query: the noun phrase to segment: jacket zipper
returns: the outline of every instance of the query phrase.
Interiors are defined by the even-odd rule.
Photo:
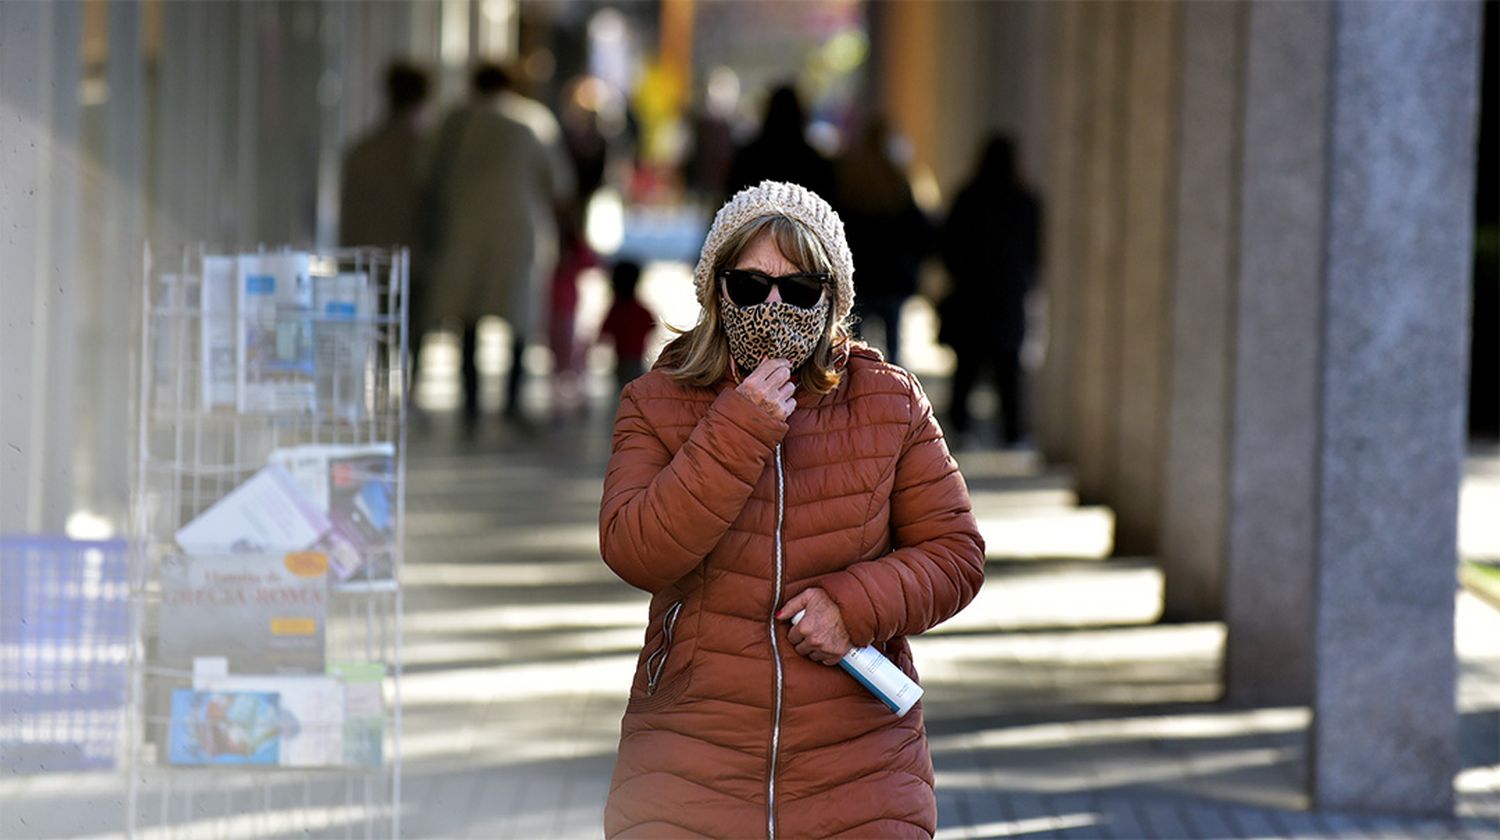
[[[783,696],[783,672],[776,629],[776,613],[779,608],[782,596],[784,555],[783,551],[784,488],[782,448],[779,443],[775,450],[776,481],[775,580],[774,596],[768,624],[775,668],[776,688],[770,763],[770,771],[768,777],[768,840],[776,840],[775,790]]]
[[[663,620],[663,628],[664,636],[662,644],[652,653],[647,662],[647,674],[648,678],[647,691],[648,696],[654,695],[659,683],[660,678],[664,672],[672,643],[675,624],[684,602],[678,601],[671,606],[666,613]]]

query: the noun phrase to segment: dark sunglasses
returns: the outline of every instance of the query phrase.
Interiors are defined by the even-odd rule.
[[[773,277],[757,271],[738,269],[724,269],[719,274],[731,302],[740,307],[753,306],[764,302],[768,297],[773,284],[779,289],[782,300],[798,308],[812,308],[817,304],[831,276],[826,272],[805,272]]]

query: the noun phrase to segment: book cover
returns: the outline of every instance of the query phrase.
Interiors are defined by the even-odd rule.
[[[356,767],[380,767],[383,762],[384,714],[383,689],[385,668],[382,663],[331,663],[327,671],[343,682],[345,699],[344,718],[344,759],[346,765]]]
[[[201,344],[200,351],[200,400],[202,410],[233,409],[237,407],[239,354],[236,292],[237,262],[234,256],[205,256],[202,260],[202,276],[199,300]]]
[[[334,575],[340,582],[353,578],[369,558],[376,557],[374,567],[359,574],[359,579],[390,577],[391,562],[377,558],[389,554],[394,534],[393,486],[395,482],[393,443],[351,444],[311,444],[273,450],[269,462],[286,470],[303,496],[328,517],[330,526],[327,537],[317,547],[328,554]]]
[[[183,765],[277,765],[280,761],[282,725],[278,694],[267,692],[224,692],[181,689],[172,692],[168,750],[169,763]]]
[[[197,658],[223,656],[231,673],[260,674],[322,674],[325,669],[325,627],[328,580],[326,556],[316,552],[280,554],[163,557],[159,574],[161,599],[158,618],[157,664],[168,670],[190,672]]]
[[[338,528],[361,548],[380,547],[392,541],[394,525],[392,487],[395,478],[391,454],[387,452],[342,454],[329,459],[329,519],[331,526]]]
[[[313,286],[310,254],[298,252],[244,255],[238,258],[237,285],[239,363],[237,367],[238,409],[242,412],[307,413],[316,410],[316,389],[313,347]]]
[[[188,360],[189,341],[185,336],[184,314],[188,311],[185,301],[188,287],[197,287],[197,277],[163,272],[157,278],[153,303],[156,311],[152,313],[151,337],[150,392],[151,404],[157,413],[166,413],[183,406],[179,406],[179,391],[176,373]]]
[[[374,354],[377,335],[372,317],[375,313],[374,297],[366,273],[342,273],[332,277],[314,277],[314,349],[319,410],[349,422],[358,422],[366,416],[367,377]]]
[[[271,464],[261,470],[181,528],[175,534],[178,545],[188,554],[271,553],[303,550],[313,545],[329,531],[330,524],[326,515],[304,497],[296,482],[280,465]]]
[[[279,697],[279,765],[286,767],[312,767],[341,766],[345,760],[345,686],[335,677],[323,675],[289,676],[261,675],[230,675],[194,677],[195,691],[240,694],[270,694]]]

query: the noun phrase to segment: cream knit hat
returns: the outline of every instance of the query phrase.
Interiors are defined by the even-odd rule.
[[[854,298],[852,254],[848,246],[842,220],[825,200],[800,185],[768,180],[739,192],[718,211],[703,245],[695,272],[695,283],[698,300],[706,309],[710,304],[710,291],[714,280],[711,274],[720,250],[735,231],[764,216],[781,215],[801,223],[818,238],[831,260],[834,283],[833,315],[835,323],[843,322],[851,311]]]

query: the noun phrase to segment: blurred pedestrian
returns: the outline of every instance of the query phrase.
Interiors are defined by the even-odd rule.
[[[917,291],[920,264],[932,248],[933,230],[929,220],[917,204],[904,168],[897,160],[894,147],[897,141],[885,120],[877,115],[868,121],[854,143],[835,163],[838,211],[844,217],[849,244],[861,267],[855,282],[860,302],[857,306],[855,328],[862,339],[865,324],[873,318],[882,324],[887,358],[899,365],[901,311],[906,300]]]
[[[616,355],[616,382],[618,391],[644,372],[644,356],[647,339],[656,325],[655,316],[638,300],[636,292],[641,273],[640,264],[623,260],[616,263],[612,271],[613,303],[600,329],[601,338],[607,336],[612,340]]]
[[[565,86],[560,115],[560,125],[565,149],[572,167],[575,185],[574,197],[570,209],[581,219],[592,196],[604,183],[610,156],[609,141],[600,126],[599,108],[604,98],[605,83],[597,77],[582,75],[569,81]]]
[[[423,131],[424,106],[429,90],[428,75],[419,66],[396,60],[390,64],[385,73],[386,113],[383,121],[350,145],[343,158],[340,191],[339,241],[343,245],[414,246],[417,238],[415,224],[418,200],[418,174]]]
[[[743,837],[767,832],[786,837],[931,837],[936,829],[934,774],[920,704],[900,717],[836,664],[854,646],[876,645],[906,675],[915,678],[908,638],[943,622],[971,601],[983,579],[984,549],[964,484],[917,380],[850,338],[848,320],[854,297],[852,258],[837,215],[823,199],[794,184],[766,182],[736,195],[716,215],[694,273],[700,321],[666,348],[654,369],[624,388],[600,512],[602,557],[623,580],[651,593],[646,641],[636,663],[605,818],[605,835]]]
[[[1040,207],[1032,192],[1021,182],[1015,165],[1014,144],[1007,136],[994,135],[983,145],[976,173],[957,195],[942,234],[942,255],[954,289],[940,306],[940,340],[954,348],[957,359],[952,388],[951,431],[962,436],[970,427],[969,395],[981,372],[988,369],[994,374],[1000,402],[1000,441],[1014,447],[1026,434],[1020,355],[1026,328],[1025,299],[1035,279],[1040,254]]]
[[[560,255],[552,279],[549,301],[548,342],[553,355],[552,392],[552,411],[554,422],[560,425],[572,418],[585,413],[586,403],[583,384],[584,348],[576,337],[576,320],[579,297],[578,279],[585,270],[598,265],[598,258],[585,240],[581,214],[565,213],[559,221]]]
[[[556,214],[571,192],[571,178],[557,123],[545,106],[512,92],[509,76],[499,65],[485,64],[475,69],[472,99],[449,115],[438,130],[428,167],[427,224],[431,224],[434,255],[430,294],[430,320],[456,321],[462,325],[464,415],[470,422],[478,416],[477,323],[484,315],[498,315],[510,325],[512,339],[511,367],[506,385],[505,416],[512,420],[521,420],[520,400],[526,343],[540,319],[541,294],[557,260]]]
[[[392,61],[385,73],[386,112],[383,121],[350,145],[343,158],[340,185],[339,242],[345,246],[409,247],[408,316],[413,329],[408,337],[411,361],[408,383],[414,385],[425,320],[424,297],[426,259],[416,222],[420,197],[419,175],[429,77],[422,68],[404,61]],[[389,296],[378,296],[383,314]]]
[[[735,155],[728,178],[728,190],[732,193],[758,184],[764,180],[778,180],[798,184],[821,196],[834,195],[833,172],[831,163],[806,140],[807,122],[804,109],[794,87],[782,86],[772,90],[759,134]]]
[[[735,153],[734,126],[739,110],[739,80],[733,70],[720,64],[710,71],[700,92],[699,103],[693,107],[691,115],[692,151],[685,167],[686,183],[696,196],[710,202],[718,202],[724,195]]]

